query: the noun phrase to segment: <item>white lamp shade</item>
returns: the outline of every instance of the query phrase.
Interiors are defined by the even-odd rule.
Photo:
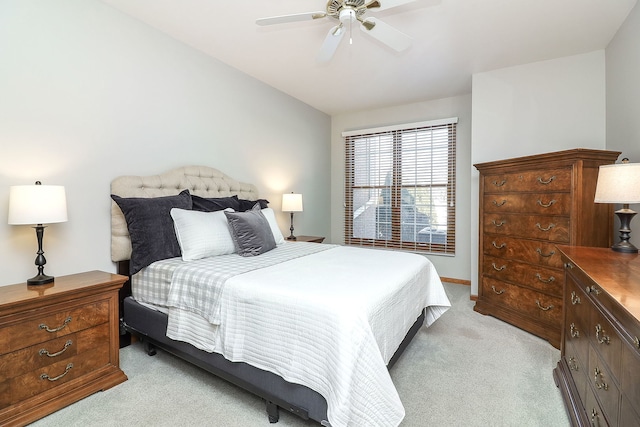
[[[302,194],[290,193],[288,194],[283,194],[282,203],[282,212],[303,212],[303,207]]]
[[[599,167],[599,171],[596,189],[595,198],[595,203],[608,203],[629,204],[640,203],[640,163],[622,163],[620,164],[603,165]]]
[[[46,224],[63,222],[67,222],[67,212],[65,188],[63,186],[47,185],[22,185],[18,186],[11,186],[9,194],[9,203],[8,224],[16,225],[35,224]]]

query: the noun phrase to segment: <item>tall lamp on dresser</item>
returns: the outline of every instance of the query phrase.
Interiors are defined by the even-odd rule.
[[[478,312],[498,318],[545,339],[559,349],[561,340],[563,273],[563,264],[556,244],[606,247],[610,245],[613,220],[611,205],[595,204],[594,199],[599,166],[614,163],[620,152],[584,149],[573,149],[474,165],[479,170],[479,275],[478,298],[474,308]]]

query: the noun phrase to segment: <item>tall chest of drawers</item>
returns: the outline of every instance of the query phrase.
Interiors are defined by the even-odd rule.
[[[614,163],[620,153],[602,150],[574,149],[473,165],[480,172],[479,183],[479,276],[478,297],[474,309],[478,312],[496,317],[547,340],[556,347],[560,348],[562,311],[562,289],[563,280],[562,260],[555,245],[610,246],[613,216],[611,205],[593,203],[599,165]]]
[[[565,303],[561,353],[561,359],[553,373],[573,425],[582,426],[640,426],[640,256],[636,254],[617,253],[607,248],[561,247],[566,275],[564,295]]]
[[[0,287],[0,426],[22,426],[100,390],[109,388],[126,380],[127,376],[119,369],[118,291],[128,277],[98,271],[58,277],[51,284],[32,286],[21,284]]]

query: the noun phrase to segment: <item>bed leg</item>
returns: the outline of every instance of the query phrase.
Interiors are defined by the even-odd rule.
[[[144,341],[143,344],[144,349],[146,353],[150,356],[154,356],[157,354],[156,347],[152,344],[146,341]]]
[[[276,404],[272,402],[267,400],[266,403],[266,407],[268,418],[270,423],[277,423],[279,420],[279,408]]]

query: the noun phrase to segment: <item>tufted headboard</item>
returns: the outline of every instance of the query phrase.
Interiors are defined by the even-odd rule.
[[[176,195],[187,188],[191,194],[203,197],[226,197],[236,195],[240,198],[250,200],[258,200],[258,190],[254,185],[239,182],[216,169],[204,166],[187,166],[174,169],[159,175],[147,176],[122,176],[114,179],[111,183],[111,194],[123,197],[140,197],[147,198]],[[131,243],[124,215],[116,203],[112,199],[111,204],[111,257],[114,262],[129,260],[131,255]]]

